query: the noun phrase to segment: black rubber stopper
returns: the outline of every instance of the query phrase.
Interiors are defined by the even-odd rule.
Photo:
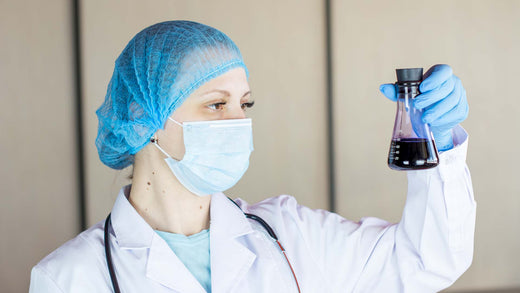
[[[422,81],[423,72],[423,68],[407,68],[405,69],[396,69],[397,81],[398,83],[411,82],[418,82]]]

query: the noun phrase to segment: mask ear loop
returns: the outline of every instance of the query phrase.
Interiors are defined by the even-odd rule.
[[[150,138],[150,142],[154,144],[162,153],[168,157],[170,157],[170,155],[163,150],[158,144],[158,140],[156,136],[156,134],[154,134],[154,136]]]
[[[156,134],[155,134],[150,138],[150,142],[154,144],[166,157],[171,158],[171,156],[163,149],[158,145],[158,137],[157,139]],[[183,125],[172,118],[170,117],[167,118],[172,121],[178,125],[182,127],[183,127]]]
[[[167,118],[172,121],[181,127],[183,127],[183,125],[172,118],[170,117]]]

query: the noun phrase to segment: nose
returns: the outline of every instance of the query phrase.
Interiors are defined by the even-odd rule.
[[[224,119],[242,119],[246,118],[245,112],[242,108],[240,102],[236,103],[233,103],[232,106],[229,107]]]

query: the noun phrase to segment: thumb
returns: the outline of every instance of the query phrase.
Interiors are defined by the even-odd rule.
[[[387,84],[382,84],[379,89],[388,99],[395,102],[396,100],[397,102],[397,98],[395,86],[394,84],[389,83]]]

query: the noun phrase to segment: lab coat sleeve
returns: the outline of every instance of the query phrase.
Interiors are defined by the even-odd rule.
[[[396,225],[374,217],[366,217],[357,222],[348,220],[334,213],[322,210],[313,210],[297,204],[295,198],[288,196],[279,196],[280,211],[272,215],[274,221],[282,224],[276,228],[288,252],[297,264],[296,272],[305,275],[306,267],[315,266],[320,270],[332,292],[437,292],[451,285],[470,265],[472,261],[476,204],[474,200],[470,175],[465,162],[467,143],[467,133],[459,126],[454,129],[455,148],[440,154],[440,163],[438,167],[426,170],[408,172],[408,193],[401,221]]]
[[[52,293],[50,292],[57,293],[64,293],[64,291],[58,287],[56,283],[44,268],[37,265],[32,269],[30,282],[29,293]]]
[[[408,172],[408,193],[402,217],[400,222],[385,229],[372,241],[375,245],[366,261],[356,287],[365,291],[374,289],[378,292],[385,288],[370,281],[381,278],[382,284],[392,284],[394,278],[401,284],[395,285],[403,292],[437,292],[451,285],[472,263],[476,208],[469,171],[465,162],[467,147],[467,133],[459,126],[454,129],[455,148],[440,155],[440,165],[435,169]]]

